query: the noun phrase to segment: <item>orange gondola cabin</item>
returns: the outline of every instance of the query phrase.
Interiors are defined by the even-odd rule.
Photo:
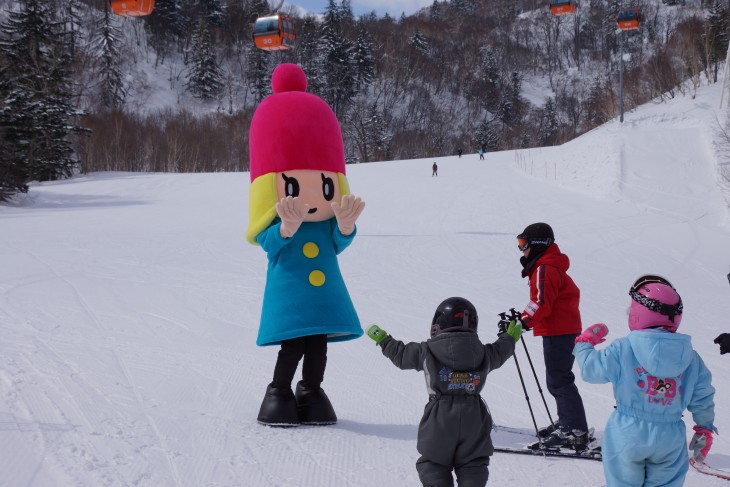
[[[151,14],[154,8],[155,0],[112,0],[111,3],[112,9],[114,13],[123,16],[133,17],[144,16]]]
[[[296,47],[296,37],[292,20],[288,15],[278,13],[269,16],[258,18],[255,23],[253,33],[253,39],[256,46],[261,49],[269,51],[286,50]]]
[[[641,18],[641,14],[639,8],[629,8],[620,11],[617,20],[618,27],[622,30],[634,30],[640,28]]]
[[[576,11],[577,5],[573,0],[550,0],[550,10],[552,14],[557,16],[564,15],[568,15],[572,14]]]

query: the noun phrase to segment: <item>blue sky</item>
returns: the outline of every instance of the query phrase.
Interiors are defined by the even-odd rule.
[[[394,17],[400,17],[401,13],[405,12],[406,16],[412,14],[421,8],[432,4],[434,0],[351,0],[353,11],[355,15],[361,15],[375,10],[381,16],[387,13]],[[285,5],[296,5],[311,13],[317,14],[323,12],[328,3],[328,0],[293,0],[286,1]]]

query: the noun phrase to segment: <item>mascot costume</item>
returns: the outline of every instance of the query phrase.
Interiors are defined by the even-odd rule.
[[[258,416],[258,423],[273,426],[293,426],[299,424],[335,424],[337,418],[329,399],[321,387],[327,362],[327,342],[357,339],[363,332],[339,268],[337,255],[350,245],[356,233],[355,223],[364,207],[364,201],[350,194],[345,172],[344,148],[340,126],[333,111],[321,98],[306,92],[307,81],[303,70],[295,64],[281,64],[272,73],[273,94],[262,101],[252,119],[250,130],[250,219],[246,237],[250,243],[261,246],[269,258],[257,346],[280,345],[272,382],[268,385]],[[292,392],[292,381],[302,357],[302,379]]]

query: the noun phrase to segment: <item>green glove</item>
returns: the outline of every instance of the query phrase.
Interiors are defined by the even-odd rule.
[[[520,339],[522,332],[522,323],[517,320],[512,320],[507,328],[506,333],[510,335],[516,342]]]
[[[386,339],[389,336],[387,332],[383,330],[377,325],[373,325],[367,329],[367,333],[368,337],[375,341],[376,345],[380,345],[382,341]]]

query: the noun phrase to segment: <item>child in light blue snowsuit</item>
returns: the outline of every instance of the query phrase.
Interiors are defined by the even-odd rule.
[[[681,320],[682,306],[681,298],[665,279],[654,276],[642,276],[631,289],[632,302],[629,314],[630,335],[616,340],[603,350],[597,351],[593,346],[602,342],[608,331],[604,324],[593,325],[577,338],[574,352],[584,380],[590,383],[613,383],[616,408],[609,418],[602,440],[603,465],[608,487],[682,486],[689,466],[683,411],[687,408],[693,415],[695,434],[689,447],[694,449],[693,460],[701,463],[710,449],[714,428],[714,389],[711,384],[711,374],[691,344],[690,336],[675,332]]]

